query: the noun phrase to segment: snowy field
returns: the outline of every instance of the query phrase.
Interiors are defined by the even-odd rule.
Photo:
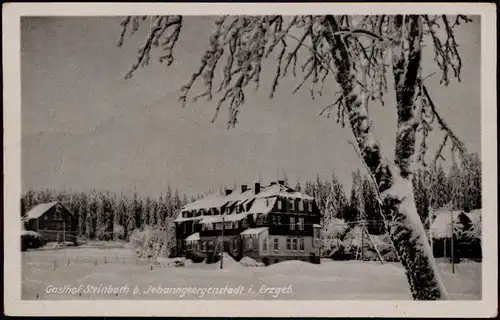
[[[171,258],[160,260],[158,264],[152,266],[147,260],[138,260],[133,250],[125,248],[70,248],[64,249],[26,251],[22,253],[22,300],[105,299],[143,299],[147,300],[170,299],[243,299],[354,300],[406,300],[411,298],[403,268],[398,263],[386,263],[351,261],[344,262],[325,260],[319,265],[296,261],[288,261],[265,267],[246,267],[233,260],[225,260],[224,269],[220,270],[219,264],[189,264],[184,267],[173,267]],[[447,289],[454,300],[474,300],[481,299],[481,263],[465,262],[457,265],[453,275],[450,264],[439,262]]]

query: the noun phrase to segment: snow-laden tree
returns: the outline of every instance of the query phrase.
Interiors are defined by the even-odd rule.
[[[425,159],[427,135],[434,126],[444,131],[445,137],[443,145],[450,142],[455,150],[465,154],[465,147],[439,114],[426,88],[421,70],[422,50],[433,50],[436,64],[441,71],[441,82],[447,85],[451,75],[459,80],[462,65],[454,32],[454,27],[469,20],[464,16],[427,15],[313,16],[277,16],[222,16],[217,18],[209,45],[201,59],[200,65],[183,87],[179,102],[186,103],[189,95],[195,100],[204,97],[210,100],[216,95],[217,102],[214,119],[224,105],[229,109],[228,127],[234,127],[237,122],[239,111],[252,84],[258,89],[264,59],[276,59],[276,71],[270,90],[272,98],[282,78],[288,75],[300,77],[300,83],[292,92],[299,90],[305,83],[309,83],[312,97],[325,92],[332,95],[332,103],[324,108],[323,113],[336,113],[338,122],[343,125],[347,120],[355,140],[355,147],[373,180],[390,235],[406,273],[414,300],[445,299],[447,295],[416,209],[412,184],[413,164],[419,159]],[[174,48],[182,32],[183,16],[145,16],[141,17],[126,17],[121,23],[121,32],[118,45],[122,44],[127,33],[137,31],[141,24],[146,24],[149,30],[135,62],[125,76],[129,79],[139,67],[148,65],[153,50],[159,50],[159,61],[171,65],[174,61]],[[397,109],[397,124],[394,162],[389,161],[373,133],[368,112],[369,104],[376,100],[384,102],[389,77],[393,78]],[[205,88],[201,93],[192,95],[191,90],[198,80]],[[333,78],[340,89],[338,93],[333,86],[324,87],[326,80]],[[218,64],[222,67],[221,81],[217,87],[214,82],[215,74],[219,71]],[[416,150],[417,133],[422,135],[420,150]],[[424,48],[422,44],[426,36],[432,45]]]

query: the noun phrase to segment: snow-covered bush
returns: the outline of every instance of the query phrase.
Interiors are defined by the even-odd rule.
[[[340,219],[332,219],[330,223],[322,229],[322,240],[321,251],[323,257],[330,257],[333,253],[337,252],[339,248],[341,243],[349,229],[348,223],[347,225],[344,220]]]
[[[192,260],[193,263],[200,263],[204,261],[205,257],[201,254],[195,251],[188,251],[186,254],[186,258]]]
[[[114,240],[123,240],[124,234],[125,231],[123,226],[119,224],[115,223],[114,222],[113,229],[113,236]]]
[[[155,259],[159,257],[167,257],[171,255],[172,250],[175,246],[175,240],[172,230],[163,228],[154,228],[148,225],[141,231],[136,229],[131,234],[129,238],[130,244],[135,248],[137,253],[140,258],[151,258]]]
[[[22,230],[21,233],[21,250],[24,251],[30,248],[39,248],[42,244],[41,237],[37,232],[31,231]]]
[[[245,256],[240,261],[240,262],[243,266],[252,267],[261,267],[265,266],[264,263],[260,262],[257,261],[249,257]]]
[[[337,260],[352,260],[357,258],[369,261],[380,261],[379,253],[385,261],[397,261],[397,256],[393,245],[388,234],[378,235],[367,235],[360,226],[355,226],[355,227],[344,229],[342,233],[338,233],[342,238],[332,239],[328,242],[329,246],[325,249],[324,256]]]

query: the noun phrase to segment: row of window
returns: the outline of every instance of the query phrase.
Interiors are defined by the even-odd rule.
[[[202,229],[203,231],[210,230],[222,230],[222,222],[217,222],[219,223],[214,223],[202,224]],[[235,229],[239,229],[240,225],[241,224],[237,221],[235,222],[224,222],[224,229],[228,230]]]
[[[234,211],[238,214],[249,210],[254,200],[235,206],[234,204],[230,206],[223,207],[219,210],[218,208],[202,209],[182,212],[182,217],[185,218],[195,217],[209,215],[230,214]],[[309,212],[309,213],[313,212],[313,208],[312,201],[305,200],[299,199],[279,198],[277,201],[277,209],[282,210],[286,207],[288,211]],[[266,199],[266,206],[269,206],[269,199]]]
[[[312,202],[307,200],[297,199],[295,199],[281,198],[277,200],[277,206],[278,210],[281,210],[285,209],[291,211],[308,212],[312,213],[313,211],[313,207]]]
[[[213,240],[202,240],[201,242],[200,240],[201,247],[201,251],[204,252],[213,252],[215,249],[215,245]],[[238,239],[234,237],[233,242],[233,248],[234,252],[239,250],[238,243]],[[198,249],[197,244],[195,243],[191,243],[193,244],[188,243],[187,246],[191,249]]]
[[[289,251],[304,251],[305,249],[305,240],[306,239],[302,238],[286,237],[286,250]],[[272,238],[272,247],[273,251],[279,251],[279,238]],[[268,250],[268,245],[267,241],[268,239],[267,238],[263,240],[263,250],[266,251]]]
[[[277,216],[273,216],[272,221],[273,219],[273,225],[284,225],[288,224],[291,231],[292,230],[304,230],[304,218],[299,216],[296,220],[296,217],[290,216],[289,218],[289,222],[287,223],[282,221],[282,216],[276,215]]]

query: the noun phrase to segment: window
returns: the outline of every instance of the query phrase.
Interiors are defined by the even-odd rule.
[[[233,250],[235,251],[239,251],[238,238],[234,238],[233,241]]]
[[[314,203],[310,202],[308,204],[308,210],[309,212],[313,212],[313,204]]]
[[[302,202],[299,198],[298,203],[298,210],[301,212],[305,211],[304,210],[304,205],[303,200]]]
[[[282,216],[277,216],[277,224],[280,225],[282,224],[281,217]]]
[[[300,238],[299,247],[300,251],[304,251],[305,249],[305,242],[304,238]]]
[[[272,223],[273,225],[277,225],[278,223],[278,217],[274,215],[272,217]]]
[[[288,238],[286,240],[286,250],[290,251],[291,249],[291,240],[292,239]]]
[[[298,229],[300,230],[304,230],[304,219],[303,217],[299,217],[298,220]]]
[[[263,251],[267,251],[267,238],[264,238],[263,243]]]
[[[195,225],[193,222],[191,225],[191,232],[194,233],[195,231]]]
[[[278,209],[278,210],[282,210],[283,209],[283,205],[281,199],[278,199],[277,203]]]
[[[222,223],[215,223],[215,229],[217,230],[221,230],[222,228]]]
[[[225,222],[225,229],[232,229],[233,227],[233,223],[231,222]]]
[[[214,244],[212,240],[209,240],[208,243],[208,251],[210,252],[214,250]]]
[[[187,223],[184,223],[183,226],[183,232],[186,233],[187,231]]]
[[[295,201],[294,199],[290,199],[290,211],[295,211]]]
[[[206,252],[207,250],[207,242],[205,241],[203,241],[201,242],[202,246],[202,252]]]
[[[295,237],[293,240],[293,251],[296,251],[297,249],[297,243],[298,241]]]
[[[249,250],[253,250],[253,239],[251,237],[247,237],[246,239],[247,249]]]
[[[208,230],[207,229],[207,225],[206,224],[202,224],[202,231]]]
[[[291,230],[295,230],[295,217],[290,217],[290,228]]]
[[[314,228],[314,233],[313,231],[314,235],[314,239],[316,240],[319,239],[319,230],[318,228]]]
[[[279,240],[278,238],[274,238],[274,240],[273,247],[274,251],[278,251],[279,249]]]

